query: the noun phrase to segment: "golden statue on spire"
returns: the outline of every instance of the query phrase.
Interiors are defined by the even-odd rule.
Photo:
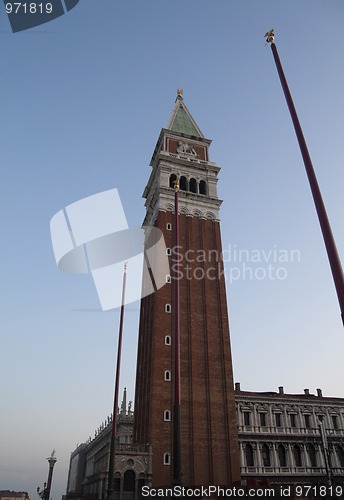
[[[178,88],[177,91],[177,98],[183,98],[183,90],[182,88]]]
[[[266,39],[266,44],[269,43],[274,43],[274,38],[275,34],[274,33],[274,29],[272,29],[268,31],[264,36]]]

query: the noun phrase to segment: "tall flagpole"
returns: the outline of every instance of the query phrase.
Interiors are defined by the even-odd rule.
[[[173,485],[181,485],[181,429],[180,418],[181,396],[180,369],[180,282],[177,269],[174,278],[174,396],[173,419]],[[174,242],[175,248],[179,248],[179,225],[178,202],[178,198],[179,184],[177,179],[174,184],[175,190],[174,223]]]
[[[267,43],[270,43],[273,55],[281,83],[290,113],[299,144],[305,167],[319,220],[328,257],[338,298],[343,324],[344,327],[344,278],[342,266],[340,260],[324,204],[305,139],[302,130],[284,73],[274,40],[274,30],[271,30],[265,34]]]
[[[123,329],[124,313],[125,295],[127,262],[124,265],[123,279],[121,308],[117,355],[117,360],[115,382],[114,399],[111,437],[110,448],[110,455],[108,477],[107,496],[107,500],[111,500],[114,495],[114,478],[115,456],[116,443],[117,423],[118,396],[119,390],[121,357],[122,343]]]

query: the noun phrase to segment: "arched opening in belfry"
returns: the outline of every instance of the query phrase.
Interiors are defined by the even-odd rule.
[[[171,174],[170,177],[169,182],[169,186],[170,188],[174,188],[175,187],[174,184],[177,179],[177,176],[175,174]]]
[[[197,183],[196,179],[192,178],[190,179],[189,188],[190,192],[197,193]]]
[[[203,195],[206,195],[207,193],[207,188],[206,181],[202,180],[201,179],[199,186],[199,193]]]
[[[187,191],[187,180],[185,176],[182,176],[181,175],[179,184],[180,190]]]

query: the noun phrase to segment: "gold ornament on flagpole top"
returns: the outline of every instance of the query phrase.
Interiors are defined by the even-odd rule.
[[[274,33],[274,29],[272,29],[268,31],[264,36],[266,39],[266,44],[269,43],[274,43],[274,38],[275,34]]]
[[[174,182],[174,187],[175,191],[178,191],[179,189],[179,181],[177,178]]]

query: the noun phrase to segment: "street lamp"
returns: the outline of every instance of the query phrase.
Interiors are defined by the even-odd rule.
[[[49,465],[48,479],[46,483],[45,481],[42,491],[39,486],[38,488],[37,486],[37,493],[39,497],[43,500],[50,500],[50,493],[54,466],[57,460],[58,459],[54,456],[55,454],[55,450],[53,450],[50,457],[47,458]]]
[[[332,484],[332,473],[330,463],[330,452],[326,434],[324,426],[323,415],[318,415],[320,432],[323,451],[324,457],[327,476],[328,484],[330,487]]]

